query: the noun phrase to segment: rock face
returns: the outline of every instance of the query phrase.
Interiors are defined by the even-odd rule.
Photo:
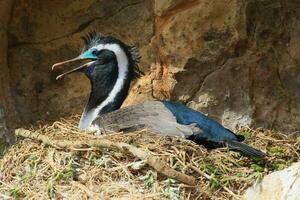
[[[0,76],[0,157],[3,150],[8,144],[13,142],[14,135],[8,134],[6,121],[5,116],[6,116],[11,120],[9,124],[10,126],[13,125],[14,113],[13,105],[13,101],[10,90],[10,85],[9,72],[7,60],[8,54],[7,56],[8,46],[8,37],[7,33],[8,25],[11,15],[12,5],[12,1],[7,0],[0,1],[0,71],[1,69]]]
[[[98,1],[93,0],[85,1],[46,1],[41,4],[37,1],[30,1],[24,0],[15,5],[13,10],[12,17],[9,28],[9,61],[11,85],[17,112],[21,121],[26,122],[33,123],[38,119],[50,119],[65,115],[72,113],[80,113],[84,105],[86,96],[89,92],[89,84],[85,77],[79,75],[75,76],[69,77],[61,81],[56,81],[55,78],[60,71],[51,72],[51,66],[53,63],[77,56],[80,52],[81,41],[80,37],[91,30],[98,30],[105,34],[111,34],[130,43],[136,42],[141,45],[145,45],[150,39],[152,32],[152,14],[150,1],[111,1],[109,4],[106,0]]]
[[[262,182],[247,189],[243,199],[247,200],[266,200],[264,199],[273,200],[300,200],[300,163],[297,163],[286,169],[270,174],[263,178]]]
[[[0,156],[2,156],[2,152],[6,151],[5,150],[5,149],[10,142],[8,136],[8,130],[7,130],[5,118],[4,111],[3,107],[0,106]]]
[[[56,119],[60,116],[81,112],[89,91],[88,81],[81,75],[70,76],[56,82],[55,77],[60,71],[51,72],[50,67],[53,63],[74,57],[80,53],[80,37],[91,30],[97,30],[117,37],[129,44],[138,44],[142,57],[140,68],[148,75],[135,83],[125,105],[131,104],[151,98],[170,99],[182,102],[193,108],[203,112],[214,118],[232,130],[245,125],[277,129],[290,133],[300,128],[300,26],[299,1],[293,0],[150,0],[141,1],[133,0],[121,1],[89,0],[85,1],[59,0],[46,0],[41,3],[37,0],[21,0],[13,4],[8,1],[1,1],[0,9],[6,9],[1,14],[0,43],[1,80],[0,101],[3,105],[9,122],[13,122],[13,127],[35,122],[40,119]]]

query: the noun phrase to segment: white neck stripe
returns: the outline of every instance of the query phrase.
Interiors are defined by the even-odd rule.
[[[79,125],[79,128],[83,130],[88,129],[91,125],[93,121],[98,115],[98,114],[103,108],[114,100],[116,96],[121,90],[124,84],[125,79],[128,72],[128,66],[129,62],[126,54],[119,44],[101,44],[95,47],[95,48],[99,51],[104,49],[112,51],[116,56],[118,67],[118,77],[116,82],[113,88],[110,92],[107,98],[99,105],[95,108],[91,110],[86,113],[86,111],[82,114]]]

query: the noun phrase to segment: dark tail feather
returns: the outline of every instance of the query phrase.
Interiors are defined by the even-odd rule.
[[[249,156],[259,157],[263,157],[267,155],[263,152],[247,145],[243,143],[236,141],[226,141],[226,144],[231,148],[239,151]]]

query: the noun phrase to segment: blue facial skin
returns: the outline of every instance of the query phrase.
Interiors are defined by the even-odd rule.
[[[194,123],[196,123],[199,128],[203,131],[201,134],[197,135],[198,139],[199,140],[215,142],[229,141],[233,140],[234,141],[238,141],[242,140],[242,136],[238,136],[229,130],[225,128],[215,121],[211,119],[210,119],[201,113],[187,107],[181,104],[169,102],[170,101],[162,101],[162,102],[174,115],[175,116],[178,123],[188,125]]]
[[[79,56],[81,59],[93,59],[91,60],[97,59],[96,51],[98,50],[95,49],[90,49],[86,51]]]
[[[79,58],[83,59],[87,59],[96,60],[98,58],[96,54],[96,51],[98,50],[94,49],[90,49],[86,51],[79,56]],[[90,65],[89,66],[82,69],[82,72],[86,74],[87,76],[91,76],[92,72],[93,74],[94,68],[95,65],[92,64]]]

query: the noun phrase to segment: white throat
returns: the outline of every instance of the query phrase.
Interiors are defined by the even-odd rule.
[[[102,101],[100,105],[93,109],[88,111],[85,109],[81,117],[79,124],[79,129],[83,130],[87,130],[91,127],[92,123],[97,117],[100,111],[107,105],[113,101],[122,88],[126,77],[128,72],[128,66],[129,62],[126,54],[119,44],[101,44],[95,47],[99,51],[104,49],[109,50],[115,53],[117,61],[118,67],[118,77],[116,82],[113,88],[110,92],[107,98],[103,101]]]

